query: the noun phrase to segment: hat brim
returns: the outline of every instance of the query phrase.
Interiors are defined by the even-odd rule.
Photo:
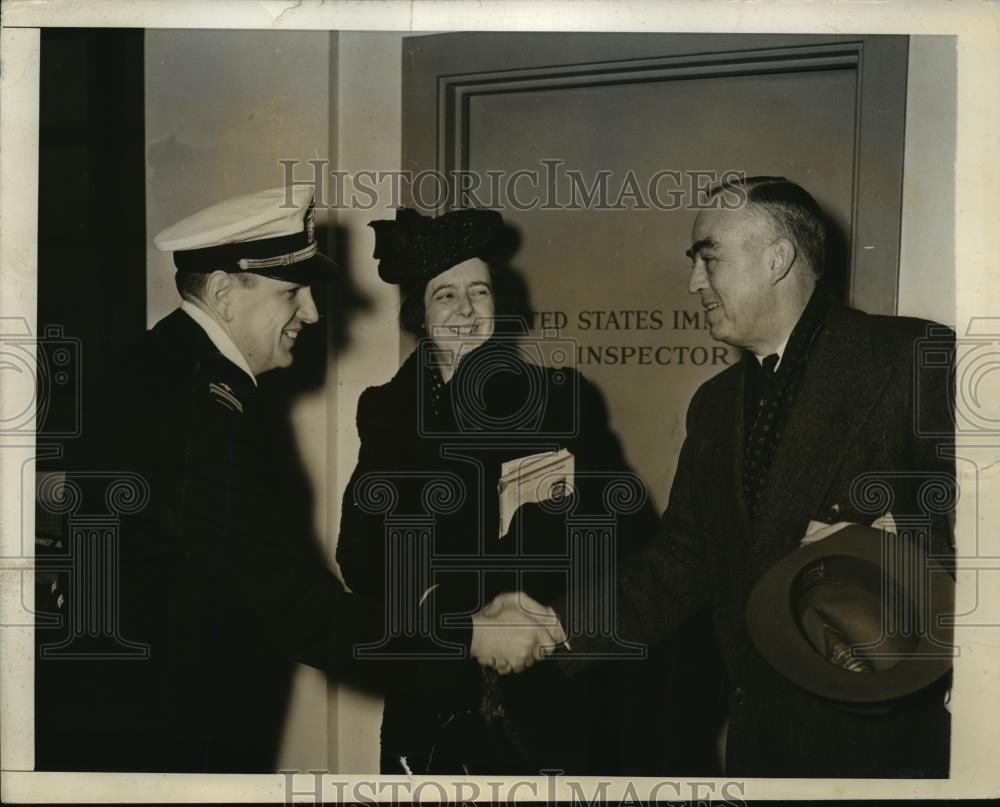
[[[856,525],[844,529],[830,537],[798,549],[781,559],[757,582],[748,599],[746,617],[751,639],[762,657],[779,673],[796,685],[819,696],[848,703],[876,703],[912,694],[933,683],[951,669],[955,583],[945,568],[912,541],[873,528]],[[856,672],[844,669],[821,655],[806,638],[795,615],[791,599],[792,582],[806,566],[825,557],[844,556],[858,558],[882,568],[884,561],[883,546],[886,541],[895,542],[893,569],[926,569],[926,596],[917,606],[926,609],[924,624],[929,628],[922,632],[913,651],[893,666],[878,672]],[[897,583],[905,586],[905,582],[895,578]]]
[[[330,283],[335,280],[340,268],[335,262],[320,252],[316,252],[313,256],[304,261],[277,267],[247,270],[251,273],[278,280],[306,285],[314,285]]]

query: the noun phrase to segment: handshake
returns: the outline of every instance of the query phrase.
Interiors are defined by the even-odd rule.
[[[559,646],[569,647],[566,635],[554,610],[540,604],[523,592],[507,592],[498,596],[472,616],[473,630],[470,653],[482,665],[496,669],[501,674],[520,672],[551,653]]]

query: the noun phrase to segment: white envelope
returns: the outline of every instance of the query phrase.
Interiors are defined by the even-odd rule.
[[[574,490],[575,456],[566,448],[556,451],[544,452],[519,458],[503,463],[501,467],[501,476],[498,487],[500,524],[499,533],[501,538],[508,532],[517,508],[526,503],[549,501],[571,494]]]

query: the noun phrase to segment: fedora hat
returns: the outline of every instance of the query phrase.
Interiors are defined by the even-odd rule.
[[[943,565],[912,540],[870,527],[851,525],[829,537],[793,551],[774,564],[757,582],[748,599],[747,622],[751,639],[763,658],[780,674],[803,689],[828,699],[855,704],[872,704],[913,694],[941,678],[951,668],[954,602],[954,580]]]

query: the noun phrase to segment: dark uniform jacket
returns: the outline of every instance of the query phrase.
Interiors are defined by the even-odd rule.
[[[112,368],[98,402],[91,405],[84,423],[87,446],[76,472],[83,484],[92,472],[140,474],[150,497],[135,515],[122,517],[119,530],[119,632],[126,641],[149,647],[147,660],[51,661],[41,675],[50,684],[39,693],[44,737],[39,767],[90,770],[273,772],[293,664],[298,661],[378,686],[408,686],[414,678],[403,664],[350,664],[355,643],[377,640],[383,622],[377,603],[346,593],[310,537],[293,530],[283,493],[271,440],[275,430],[262,413],[258,393],[250,377],[221,355],[200,326],[179,309],[159,323]],[[423,695],[432,698],[437,685],[447,695],[453,663],[422,677]],[[454,628],[453,639],[468,645],[469,623]],[[96,575],[88,578],[83,596],[94,596],[100,583]],[[100,506],[104,490],[89,490],[93,506]]]
[[[951,440],[950,393],[946,369],[919,352],[932,324],[915,319],[874,316],[833,305],[816,335],[768,475],[756,518],[749,512],[743,492],[744,432],[744,384],[752,355],[704,383],[692,399],[687,416],[687,435],[658,536],[619,574],[617,623],[623,636],[652,643],[667,635],[695,608],[711,605],[717,640],[730,687],[727,776],[866,777],[947,775],[949,724],[941,685],[895,704],[884,714],[858,714],[795,687],[767,665],[749,640],[745,617],[746,600],[754,584],[775,561],[798,547],[810,521],[869,523],[887,511],[911,530],[936,555],[947,558],[953,551],[947,512],[954,475],[953,460],[938,454]],[[575,654],[601,647],[601,636],[570,636]],[[943,507],[919,492],[925,482],[945,493]],[[949,332],[937,326],[938,356],[949,351]],[[566,622],[566,605],[557,606]]]
[[[572,369],[551,369],[524,360],[511,342],[496,337],[463,358],[449,384],[442,384],[425,340],[387,385],[366,389],[358,403],[358,426],[361,442],[358,464],[345,493],[337,557],[346,582],[355,591],[382,597],[410,588],[417,592],[435,584],[440,613],[472,613],[502,591],[522,590],[544,603],[565,591],[571,550],[570,531],[598,527],[614,534],[606,545],[609,551],[625,554],[624,539],[637,543],[655,528],[641,482],[626,472],[618,443],[608,428],[599,393]],[[406,755],[408,768],[415,772],[534,773],[546,767],[577,772],[615,766],[606,746],[612,737],[594,728],[603,712],[596,676],[567,683],[554,665],[544,662],[519,675],[498,676],[470,662],[465,694],[466,713],[441,712],[389,695],[382,729],[383,771],[400,771],[398,758]],[[500,536],[498,484],[502,462],[564,447],[575,455],[575,493],[550,511],[527,503],[516,512],[510,530]],[[454,722],[460,717],[473,727],[462,735]],[[410,565],[400,563],[400,551],[409,551]]]

